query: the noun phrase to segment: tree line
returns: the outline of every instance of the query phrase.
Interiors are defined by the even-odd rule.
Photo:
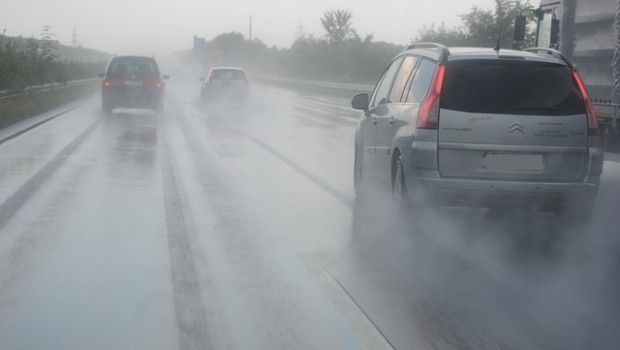
[[[191,58],[198,61],[202,66],[233,65],[243,66],[255,74],[260,74],[293,78],[361,83],[374,83],[390,60],[406,46],[374,40],[373,34],[360,35],[354,27],[354,13],[348,10],[339,9],[326,11],[320,20],[325,33],[320,37],[300,32],[289,48],[269,47],[259,39],[248,40],[240,33],[234,32],[218,35],[199,49],[188,53]],[[99,59],[86,61],[58,58],[55,53],[63,48],[54,39],[49,27],[44,25],[40,39],[11,38],[0,35],[0,90],[12,90],[37,85],[95,77],[104,69],[107,55],[93,50],[88,55]],[[433,41],[449,46],[472,46],[495,47],[499,41],[500,47],[509,48],[513,46],[513,22],[518,15],[526,15],[530,23],[523,46],[533,45],[535,33],[533,9],[527,0],[495,0],[495,9],[484,9],[474,5],[468,13],[461,15],[461,25],[449,28],[444,23],[423,28],[411,41]]]
[[[353,26],[353,12],[347,10],[338,9],[325,12],[320,20],[325,34],[319,37],[310,34],[299,33],[291,46],[286,48],[269,47],[259,39],[247,40],[241,33],[235,32],[221,34],[210,41],[202,48],[191,53],[205,66],[230,65],[242,66],[258,74],[273,75],[294,78],[362,83],[374,83],[391,59],[406,46],[385,42],[375,41],[372,34],[361,36]],[[533,45],[535,33],[533,9],[526,0],[495,0],[495,9],[484,9],[474,5],[469,12],[461,15],[461,25],[449,28],[443,24],[425,27],[410,41],[431,41],[450,46],[471,46],[494,47],[499,43],[501,48],[511,48],[513,44],[513,27],[515,18],[519,15],[525,15],[530,20],[523,46]]]
[[[496,47],[499,42],[499,48],[513,48],[516,44],[523,47],[530,47],[535,45],[536,25],[536,18],[532,7],[528,1],[518,0],[495,0],[495,9],[485,9],[475,6],[467,13],[460,16],[463,24],[459,27],[448,28],[443,23],[437,26],[433,25],[423,28],[418,35],[418,41],[429,41],[438,42],[448,46]],[[527,26],[525,32],[525,38],[522,43],[513,43],[514,22],[518,15],[526,16]]]
[[[44,26],[41,39],[27,38],[13,38],[0,35],[0,90],[17,90],[32,86],[54,83],[64,83],[69,81],[96,77],[98,73],[102,71],[105,66],[104,53],[98,53],[95,57],[99,59],[95,61],[83,61],[75,59],[62,59],[56,56],[55,52],[59,49],[60,45],[53,39],[53,35],[49,31],[49,26]],[[83,49],[89,52],[94,50]]]

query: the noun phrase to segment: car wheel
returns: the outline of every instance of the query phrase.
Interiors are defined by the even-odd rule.
[[[111,113],[112,107],[110,103],[104,99],[103,98],[101,108],[101,112],[106,115]]]
[[[593,202],[589,205],[581,205],[576,207],[562,208],[558,209],[558,215],[566,222],[573,225],[584,225],[589,223],[593,215],[593,208],[594,204]]]
[[[359,199],[363,198],[364,192],[363,170],[361,156],[359,152],[359,147],[357,146],[355,147],[354,162],[354,188],[356,196]]]
[[[406,208],[409,204],[408,196],[403,167],[403,163],[402,156],[399,155],[394,162],[392,176],[392,195],[396,204],[401,208]]]
[[[155,113],[159,114],[163,112],[164,108],[164,105],[163,100],[158,100],[160,101],[157,101],[154,107],[154,109]]]

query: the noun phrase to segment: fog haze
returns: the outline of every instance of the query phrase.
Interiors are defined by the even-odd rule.
[[[41,26],[49,24],[57,40],[65,45],[71,43],[73,27],[77,29],[77,41],[85,47],[99,49],[113,54],[118,53],[162,54],[172,51],[182,51],[192,47],[192,37],[196,35],[209,40],[221,33],[234,31],[241,32],[247,37],[249,33],[249,16],[253,19],[253,36],[260,39],[270,46],[289,47],[300,31],[319,37],[324,34],[320,19],[325,10],[342,9],[353,11],[353,26],[360,35],[374,34],[375,40],[403,44],[410,42],[424,26],[444,24],[451,26],[460,25],[459,15],[468,12],[473,5],[490,10],[495,5],[493,0],[468,1],[454,0],[438,0],[430,2],[395,0],[365,3],[347,0],[333,1],[324,0],[308,1],[265,0],[259,1],[237,0],[218,2],[191,0],[174,1],[122,0],[92,1],[62,0],[49,1],[39,0],[4,0],[0,16],[0,32],[6,28],[6,35],[40,38]]]

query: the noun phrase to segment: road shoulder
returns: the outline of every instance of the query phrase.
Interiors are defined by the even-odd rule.
[[[613,162],[620,163],[620,154],[605,152],[604,156],[604,160]]]

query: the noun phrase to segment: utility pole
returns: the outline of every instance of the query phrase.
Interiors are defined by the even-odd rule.
[[[250,15],[249,18],[249,40],[252,41],[252,15]]]
[[[75,25],[73,28],[72,39],[72,41],[71,42],[73,47],[77,47],[78,45],[78,37]]]
[[[301,21],[300,20],[299,25],[297,31],[297,38],[304,38],[305,36],[304,29]]]

